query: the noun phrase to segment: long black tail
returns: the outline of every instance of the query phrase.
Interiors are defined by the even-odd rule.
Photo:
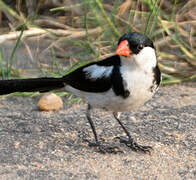
[[[41,92],[45,92],[56,89],[62,88],[65,86],[63,80],[63,78],[35,78],[31,79],[22,79],[4,80],[0,80],[0,95],[9,94],[15,92],[34,92],[38,91]]]

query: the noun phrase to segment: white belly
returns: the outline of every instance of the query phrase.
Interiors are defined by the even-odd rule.
[[[134,92],[134,94],[130,94],[130,96],[126,98],[124,98],[120,96],[116,96],[112,89],[109,90],[109,91],[102,93],[90,93],[78,90],[70,86],[66,86],[66,90],[70,92],[71,92],[77,96],[81,97],[87,100],[89,104],[96,108],[100,108],[115,112],[119,112],[128,111],[138,108],[141,106],[152,97],[153,94],[149,91],[142,89],[141,88],[138,92]]]

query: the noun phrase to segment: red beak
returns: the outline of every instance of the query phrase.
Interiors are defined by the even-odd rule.
[[[124,41],[120,42],[120,44],[119,44],[117,49],[116,52],[117,55],[126,56],[131,56],[131,51],[129,47],[128,42],[127,40],[122,40]]]

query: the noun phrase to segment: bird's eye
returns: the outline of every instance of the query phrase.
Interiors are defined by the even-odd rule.
[[[138,51],[139,50],[143,49],[144,46],[141,44],[137,46]]]

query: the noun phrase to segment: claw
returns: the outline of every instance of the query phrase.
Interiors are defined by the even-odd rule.
[[[119,153],[123,153],[122,149],[121,151],[120,148],[117,146],[105,145],[98,143],[94,142],[96,143],[90,142],[88,142],[88,145],[91,147],[97,147],[99,152],[104,154],[107,153],[111,153],[115,154]]]
[[[120,143],[124,143],[127,147],[131,148],[133,151],[147,153],[151,155],[151,151],[154,149],[150,146],[144,146],[140,145],[137,143],[132,139],[128,139],[128,140],[124,138],[118,137],[119,140],[120,138]]]
[[[118,154],[116,153],[120,153],[124,152],[118,149],[120,148],[116,146],[109,146],[99,145],[98,148],[99,148],[99,152],[103,153],[103,154],[107,153],[111,153]]]

